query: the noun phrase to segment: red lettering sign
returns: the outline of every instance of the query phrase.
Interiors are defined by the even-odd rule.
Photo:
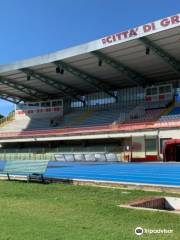
[[[127,31],[117,33],[106,37],[102,39],[102,45],[109,44],[126,39],[135,37],[141,34],[141,35],[155,31],[156,29],[169,27],[169,26],[180,23],[180,16],[178,15],[176,15],[171,17],[165,18],[156,22],[149,23],[137,28],[131,29]]]
[[[163,19],[160,23],[160,24],[162,27],[166,27],[170,24],[170,20],[167,18],[165,19]]]
[[[172,16],[171,19],[171,23],[173,24],[180,23],[180,18],[177,14],[177,16]]]

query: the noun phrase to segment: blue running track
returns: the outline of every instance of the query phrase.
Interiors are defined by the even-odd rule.
[[[45,174],[46,177],[64,179],[94,180],[99,181],[117,182],[124,183],[132,183],[156,185],[173,186],[180,187],[180,163],[88,163],[78,163],[56,162],[50,162],[47,170]]]

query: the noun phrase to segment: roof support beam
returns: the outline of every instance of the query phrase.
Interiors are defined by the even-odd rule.
[[[23,84],[18,84],[20,83],[15,82],[12,80],[5,78],[1,76],[0,77],[0,84],[2,84],[6,85],[10,87],[26,94],[32,98],[34,99],[38,98],[44,94],[43,92],[42,94],[42,92],[35,89],[31,87],[28,87]]]
[[[15,99],[15,98],[7,96],[6,94],[0,94],[0,99],[2,99],[6,101],[10,102],[14,104],[18,104],[20,102]]]
[[[143,76],[139,73],[138,73],[122,63],[118,61],[99,51],[95,51],[91,53],[98,58],[103,62],[104,62],[110,66],[123,74],[124,74],[133,82],[137,85],[141,86],[145,86],[151,84],[150,81]]]
[[[59,91],[62,95],[66,97],[70,97],[75,99],[84,103],[84,102],[80,97],[80,93],[75,89],[50,77],[48,77],[31,69],[27,68],[25,69],[21,69],[21,71],[27,74],[28,74],[38,80],[55,89]]]
[[[29,101],[29,102],[32,101],[31,97],[22,97],[17,94],[11,93],[7,91],[3,91],[5,90],[1,91],[0,89],[0,95],[4,96],[2,95],[6,96],[11,99],[15,99],[13,100],[18,103],[22,101],[26,102]]]
[[[170,66],[171,66],[174,71],[179,74],[180,74],[180,62],[178,61],[172,56],[160,47],[146,37],[141,37],[143,38],[139,38],[139,40],[144,46],[149,48],[151,50],[158,56],[166,63]]]
[[[56,61],[58,62],[54,62],[59,68],[59,66],[63,69],[75,76],[87,82],[98,90],[101,91],[105,92],[108,95],[116,99],[118,98],[111,92],[111,90],[113,87],[99,79],[83,71],[82,71],[75,67],[62,61]]]
[[[22,101],[27,100],[25,99],[21,99],[21,98],[17,96],[4,91],[0,91],[0,98],[7,101],[11,102],[15,104],[17,104]]]

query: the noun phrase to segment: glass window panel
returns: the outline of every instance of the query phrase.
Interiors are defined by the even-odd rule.
[[[166,86],[164,87],[165,91],[164,89],[165,93],[170,93],[171,91],[171,87],[170,86]]]
[[[41,107],[50,107],[50,102],[42,102],[41,105]]]
[[[151,95],[156,95],[157,93],[157,88],[151,88]]]
[[[159,92],[160,94],[165,93],[170,93],[171,92],[171,88],[168,84],[167,86],[163,86],[159,87]]]
[[[53,101],[52,104],[53,107],[58,106],[62,106],[62,101],[58,100],[57,101]]]
[[[157,139],[156,138],[152,138],[150,139],[146,139],[146,155],[157,155]]]
[[[147,89],[146,90],[146,94],[147,96],[151,95],[151,89],[149,88]]]
[[[160,94],[164,93],[164,87],[162,86],[163,87],[159,87],[159,92]]]

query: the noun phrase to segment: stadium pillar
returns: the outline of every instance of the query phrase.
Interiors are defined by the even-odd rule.
[[[160,157],[160,144],[159,133],[159,129],[158,132],[156,139],[157,139],[157,160],[160,161],[161,160]],[[164,160],[163,159],[163,161],[164,161]]]
[[[131,138],[131,147],[130,145],[131,153],[130,162],[132,162],[132,154],[133,142],[132,135]]]

